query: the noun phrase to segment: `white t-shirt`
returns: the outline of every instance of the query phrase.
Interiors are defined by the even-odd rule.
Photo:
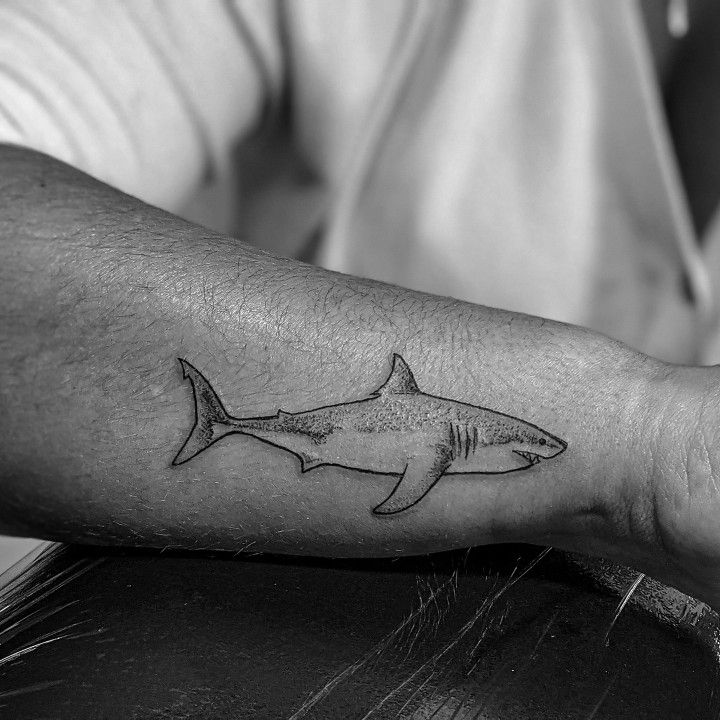
[[[637,6],[626,0],[480,0],[450,3],[433,0],[246,0],[193,2],[4,0],[0,4],[0,140],[25,144],[59,157],[147,201],[287,254],[301,251],[310,234],[321,233],[317,260],[330,268],[440,294],[588,326],[659,357],[686,362],[702,359],[717,362],[713,291],[720,278],[711,261],[720,243],[710,238],[702,252],[693,234]]]

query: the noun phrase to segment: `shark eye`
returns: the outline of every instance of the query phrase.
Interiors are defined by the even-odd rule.
[[[544,438],[540,438],[539,441],[539,445],[541,445],[541,446],[546,444],[546,439]]]

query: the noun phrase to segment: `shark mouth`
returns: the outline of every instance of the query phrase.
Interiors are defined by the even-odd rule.
[[[514,450],[514,452],[523,458],[527,461],[529,465],[534,465],[540,463],[540,455],[527,451],[522,451]]]

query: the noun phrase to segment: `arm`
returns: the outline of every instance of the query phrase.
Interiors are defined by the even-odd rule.
[[[260,550],[333,555],[378,555],[422,552],[472,544],[514,541],[541,543],[605,556],[635,566],[703,598],[714,600],[706,569],[718,550],[710,509],[716,508],[714,444],[695,424],[701,410],[704,429],[717,414],[718,383],[714,371],[671,368],[587,330],[352,278],[262,253],[138,202],[55,160],[18,148],[1,148],[0,289],[3,312],[0,339],[2,497],[0,531],[77,542]],[[347,420],[349,403],[369,398],[387,379],[395,352],[403,357],[423,395],[417,404],[404,405],[403,427],[388,420],[388,403],[376,405],[363,422]],[[278,409],[293,413],[340,404],[310,427],[296,414],[293,427],[278,425]],[[456,413],[453,439],[436,433],[438,410],[427,403],[458,400],[441,411]],[[471,406],[505,414],[480,417],[480,437],[471,439],[473,423],[457,412]],[[403,367],[390,385],[398,402],[411,400]],[[462,461],[477,456],[494,474],[462,474]],[[511,443],[538,443],[542,433],[560,442],[555,451]],[[383,506],[403,472],[415,473],[409,485]],[[537,431],[534,440],[523,434],[531,424]],[[333,445],[350,428],[346,444]],[[204,377],[218,397],[201,387]]]

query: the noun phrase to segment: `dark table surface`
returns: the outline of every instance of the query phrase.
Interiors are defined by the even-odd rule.
[[[0,597],[0,717],[16,720],[124,718],[134,720],[276,718],[463,720],[490,718],[614,719],[715,718],[719,717],[717,615],[645,578],[618,614],[623,596],[638,578],[637,573],[597,563],[577,563],[562,554],[528,546],[500,546],[412,559],[371,561],[322,561],[261,556],[181,555],[57,547],[4,575]]]

